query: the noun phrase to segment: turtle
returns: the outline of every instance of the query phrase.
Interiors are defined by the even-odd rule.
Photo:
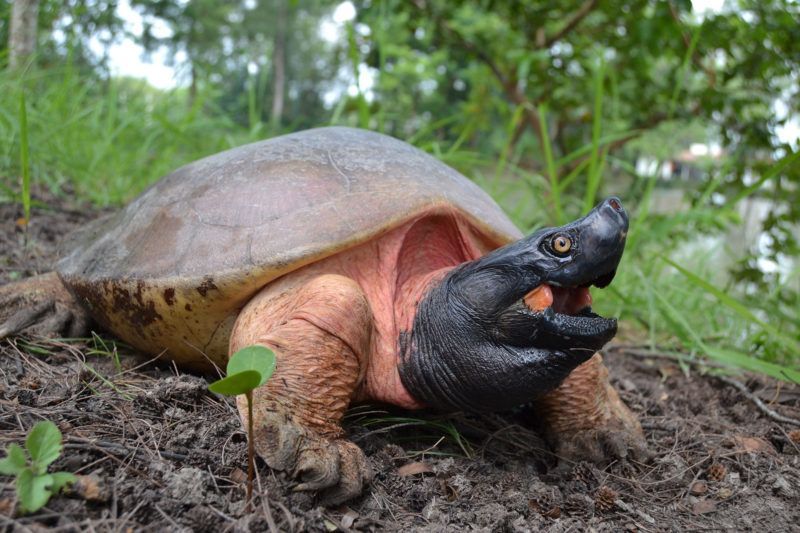
[[[51,272],[0,287],[3,316],[0,337],[27,331],[80,335],[95,323],[144,353],[157,355],[200,373],[224,366],[229,355],[246,346],[261,345],[275,351],[277,362],[273,377],[254,392],[255,449],[271,468],[288,472],[299,490],[316,491],[325,503],[339,503],[359,495],[374,475],[363,450],[347,439],[340,423],[349,405],[359,402],[382,402],[410,410],[426,408],[447,412],[503,411],[529,405],[560,457],[598,461],[640,453],[645,448],[640,424],[611,385],[599,351],[616,333],[617,321],[593,313],[589,286],[605,287],[612,281],[625,246],[629,218],[618,197],[608,197],[583,217],[563,226],[543,228],[525,236],[486,192],[455,170],[409,144],[383,134],[345,127],[326,127],[289,134],[227,150],[181,167],[155,183],[122,210],[81,230]],[[244,423],[248,415],[242,397],[236,401]]]

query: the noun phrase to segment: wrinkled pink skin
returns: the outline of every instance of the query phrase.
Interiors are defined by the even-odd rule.
[[[379,401],[410,409],[425,407],[404,388],[398,372],[398,335],[411,329],[416,308],[430,284],[442,278],[451,268],[485,254],[481,239],[472,233],[471,226],[454,216],[421,217],[360,246],[309,265],[269,284],[243,308],[231,336],[230,353],[253,343],[273,347],[277,356],[277,369],[270,381],[255,392],[256,449],[272,468],[286,470],[302,481],[299,489],[320,490],[328,502],[343,501],[359,493],[372,474],[361,450],[343,438],[340,422],[348,406],[354,402]],[[581,454],[586,447],[600,447],[598,432],[639,437],[641,428],[607,383],[607,374],[598,355],[574,371],[564,384],[541,400],[543,418],[549,424],[552,411],[554,433],[589,436],[590,442],[574,447]],[[240,412],[246,420],[245,402],[239,402]]]

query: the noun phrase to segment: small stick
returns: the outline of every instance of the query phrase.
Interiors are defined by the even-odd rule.
[[[254,459],[254,445],[253,414],[253,410],[252,406],[253,402],[252,391],[246,393],[246,397],[248,406],[248,470],[247,493],[246,498],[247,502],[246,507],[246,512],[252,512],[252,498],[254,471],[255,470]]]
[[[748,399],[755,404],[756,407],[766,415],[774,420],[785,423],[800,426],[800,420],[785,416],[778,413],[770,408],[759,398],[748,390],[746,386],[740,382],[724,376],[715,376],[721,381],[735,388]]]

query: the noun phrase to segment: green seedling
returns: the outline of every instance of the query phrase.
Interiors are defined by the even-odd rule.
[[[255,345],[243,348],[235,353],[229,360],[226,368],[227,376],[209,385],[209,391],[228,396],[235,396],[243,394],[246,396],[248,412],[248,460],[247,505],[249,510],[251,505],[254,470],[253,404],[252,391],[266,382],[273,374],[276,364],[275,355],[273,351],[263,346]]]
[[[62,449],[62,434],[53,422],[46,420],[37,423],[28,434],[25,444],[25,449],[15,443],[10,444],[6,451],[6,457],[0,461],[0,475],[16,476],[16,490],[22,512],[28,513],[37,511],[47,503],[52,495],[58,492],[68,484],[76,481],[74,474],[67,472],[46,473],[48,466],[60,456]]]

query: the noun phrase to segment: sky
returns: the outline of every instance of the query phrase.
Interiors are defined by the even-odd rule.
[[[129,38],[124,38],[112,44],[107,50],[97,39],[90,44],[97,55],[108,54],[109,66],[112,74],[146,79],[153,86],[163,89],[169,89],[189,84],[181,69],[185,59],[178,53],[175,59],[175,66],[168,65],[167,51],[163,49],[144,58],[143,48]],[[332,42],[337,40],[342,36],[345,23],[353,19],[356,14],[355,6],[349,1],[344,1],[337,6],[330,20],[324,21],[319,28],[322,37]],[[126,29],[135,35],[141,34],[143,23],[142,16],[131,7],[128,0],[120,0],[116,13],[125,21]],[[795,115],[775,132],[777,137],[783,142],[797,146],[800,142],[800,116]],[[694,10],[701,15],[707,12],[719,12],[723,7],[725,0],[692,0]],[[359,73],[359,80],[362,90],[368,89],[372,84],[374,79],[364,64]],[[171,30],[165,23],[155,20],[153,31],[157,37],[167,37]],[[789,115],[790,111],[784,102],[776,102],[775,114],[780,118]],[[326,99],[336,99],[338,95],[326,95]],[[349,87],[350,92],[354,92],[356,87]]]
[[[115,75],[128,76],[145,79],[153,86],[162,89],[169,89],[188,85],[188,80],[183,76],[181,67],[185,58],[179,54],[175,59],[176,66],[167,65],[167,52],[163,49],[145,58],[143,48],[131,39],[126,37],[119,40],[106,49],[102,43],[96,39],[91,42],[92,50],[100,56],[107,52],[111,73]],[[343,33],[344,24],[355,17],[355,7],[351,2],[346,1],[339,4],[334,11],[331,19],[323,22],[320,28],[321,36],[330,41],[337,41]],[[140,35],[143,28],[143,19],[140,13],[133,9],[128,0],[121,0],[118,5],[117,14],[125,23],[127,31],[134,35]],[[167,25],[158,19],[154,19],[152,31],[156,37],[168,37],[171,31]]]

